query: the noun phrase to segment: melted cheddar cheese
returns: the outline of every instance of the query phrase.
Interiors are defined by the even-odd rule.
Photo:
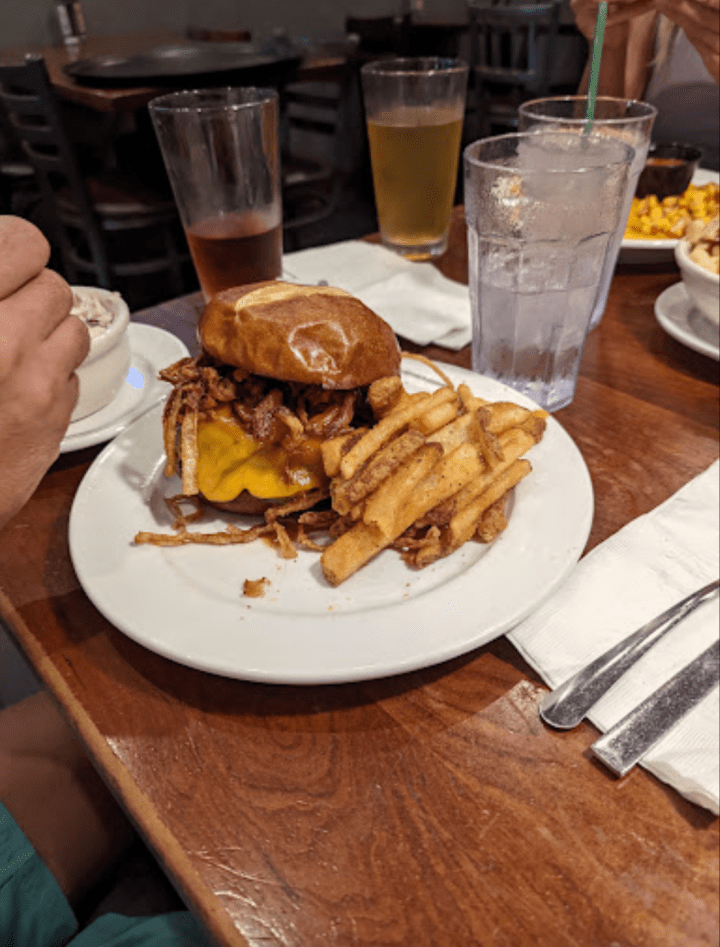
[[[259,442],[245,432],[234,418],[230,409],[226,407],[217,411],[211,420],[201,421],[198,426],[198,488],[207,499],[214,502],[227,502],[234,499],[244,490],[261,499],[283,498],[324,485],[327,481],[322,466],[319,442],[309,440],[304,442],[302,451],[290,455],[280,444]]]

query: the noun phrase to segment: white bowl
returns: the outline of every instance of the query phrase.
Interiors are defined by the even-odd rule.
[[[720,277],[701,266],[691,259],[688,254],[688,241],[684,239],[679,241],[675,248],[675,259],[680,269],[684,285],[693,304],[705,317],[716,325],[720,324]]]
[[[75,297],[90,302],[96,301],[111,314],[112,320],[107,327],[90,326],[91,336],[90,351],[77,370],[79,381],[79,394],[77,403],[71,417],[72,422],[88,416],[105,407],[115,398],[127,375],[131,362],[128,328],[130,315],[128,307],[120,294],[95,287],[72,287]],[[83,318],[74,304],[73,312]]]

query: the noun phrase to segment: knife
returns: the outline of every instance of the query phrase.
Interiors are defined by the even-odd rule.
[[[594,754],[618,776],[624,775],[673,727],[720,682],[720,646],[716,641],[694,660],[658,689],[595,742],[591,748]]]
[[[596,659],[554,690],[543,699],[539,707],[540,716],[547,724],[560,729],[569,729],[579,724],[591,708],[622,675],[665,634],[717,591],[720,582],[716,580],[688,596],[642,627]]]

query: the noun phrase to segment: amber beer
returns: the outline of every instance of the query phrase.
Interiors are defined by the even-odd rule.
[[[277,90],[245,86],[189,90],[165,94],[150,101],[149,109],[200,284],[207,300],[217,291],[252,282],[276,279],[281,275],[282,227],[279,144],[279,107]]]
[[[420,260],[440,256],[446,248],[457,177],[468,68],[463,62],[443,57],[392,57],[364,64],[361,69],[362,84],[379,227],[384,245],[409,259]]]
[[[450,110],[436,110],[423,107],[402,106],[382,113],[367,122],[376,205],[381,233],[385,241],[400,248],[407,248],[406,257],[421,259],[430,255],[424,248],[442,240],[449,227],[457,176],[463,116],[458,117]]]
[[[258,281],[276,279],[281,275],[282,263],[282,228],[280,222],[274,223],[270,215],[252,212],[230,213],[217,217],[204,219],[186,229],[187,240],[201,287],[207,299],[220,290]]]

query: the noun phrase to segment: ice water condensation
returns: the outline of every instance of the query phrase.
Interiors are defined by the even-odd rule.
[[[572,402],[589,322],[608,243],[608,234],[592,236],[571,247],[558,241],[527,244],[522,241],[498,243],[479,236],[475,227],[468,230],[470,260],[478,260],[478,279],[471,279],[470,290],[474,324],[472,362],[474,371],[497,379],[524,393],[549,410],[556,410]]]
[[[475,371],[499,380],[524,393],[552,412],[573,401],[580,363],[611,240],[618,226],[631,150],[617,142],[553,133],[513,135],[480,141],[466,150],[466,216],[468,228],[469,284],[473,322],[472,364]]]

